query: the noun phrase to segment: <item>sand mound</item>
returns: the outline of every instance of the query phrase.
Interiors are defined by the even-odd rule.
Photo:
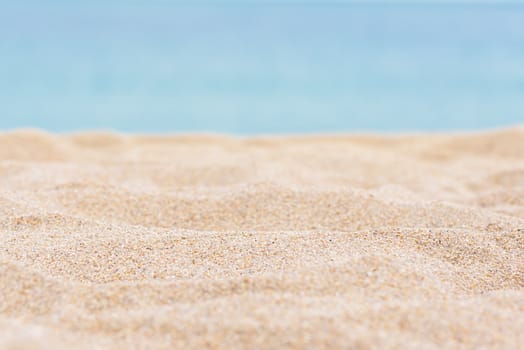
[[[56,136],[37,131],[11,132],[0,137],[0,349],[90,348],[426,348],[517,348],[524,343],[524,168],[524,129],[518,129],[470,135],[336,136],[233,138],[213,135],[175,136],[136,136],[99,133]]]

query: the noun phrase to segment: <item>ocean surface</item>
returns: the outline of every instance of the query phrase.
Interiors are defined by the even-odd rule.
[[[245,134],[345,131],[434,131],[490,128],[524,123],[524,5],[413,4],[275,3],[216,3],[186,4],[164,1],[97,1],[87,2],[58,1],[0,1],[0,129],[35,127],[59,132],[88,129],[107,129],[134,132],[172,132],[205,131]]]

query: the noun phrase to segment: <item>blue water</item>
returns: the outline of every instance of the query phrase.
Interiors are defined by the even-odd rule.
[[[368,5],[297,3],[264,4],[242,3],[191,5],[159,0],[118,2],[29,1],[0,1],[0,128],[37,127],[55,131],[87,129],[111,129],[136,132],[216,131],[242,134],[374,130],[382,131],[479,129],[524,123],[524,5]]]

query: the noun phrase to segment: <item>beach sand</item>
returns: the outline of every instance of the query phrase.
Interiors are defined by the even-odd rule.
[[[136,136],[102,133],[55,135],[33,130],[0,133],[0,349],[98,348],[103,349],[236,349],[340,349],[362,349],[521,348],[524,343],[524,127],[480,133],[389,136],[381,135],[331,135],[239,138],[216,135]]]

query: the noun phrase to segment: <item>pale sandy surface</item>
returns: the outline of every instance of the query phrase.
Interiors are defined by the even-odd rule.
[[[256,349],[297,348],[322,349],[385,349],[496,348],[517,349],[524,344],[524,128],[470,135],[372,136],[321,136],[242,139],[218,136],[138,137],[107,134],[51,135],[31,130],[0,134],[0,349],[96,348],[123,349],[189,348]]]

